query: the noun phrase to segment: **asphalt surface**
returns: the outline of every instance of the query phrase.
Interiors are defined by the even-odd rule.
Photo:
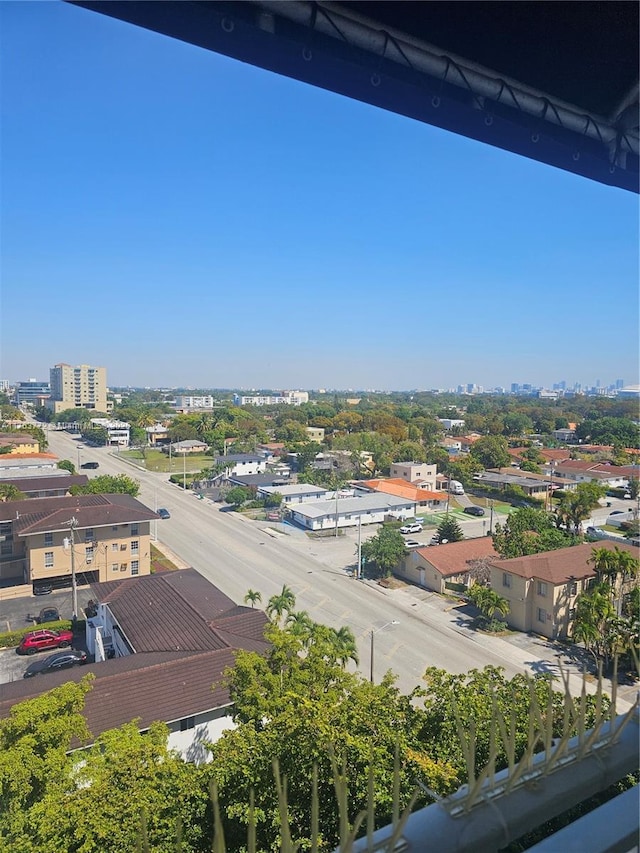
[[[296,595],[297,609],[305,610],[313,620],[336,627],[349,624],[357,638],[362,674],[369,677],[372,631],[374,650],[374,678],[378,681],[389,668],[396,673],[400,689],[407,692],[420,683],[426,666],[437,666],[459,674],[489,664],[503,667],[508,678],[522,671],[533,673],[558,668],[558,648],[534,638],[524,645],[476,633],[469,628],[470,617],[455,609],[455,603],[420,589],[384,590],[377,584],[355,580],[352,569],[356,561],[357,530],[350,530],[343,536],[315,540],[294,528],[250,521],[236,513],[222,512],[219,506],[169,483],[166,475],[143,471],[105,448],[81,448],[82,461],[99,461],[100,467],[88,475],[126,473],[141,482],[140,500],[150,507],[168,507],[172,518],[154,523],[160,541],[239,603],[250,588],[261,592],[263,605],[286,584]],[[78,444],[66,433],[49,433],[50,449],[61,457],[75,460]],[[482,535],[487,519],[475,519],[461,515],[466,535]],[[582,686],[581,667],[567,658],[571,674],[571,691],[578,694]],[[362,529],[363,538],[376,533],[377,525]],[[424,539],[431,532],[425,527]]]

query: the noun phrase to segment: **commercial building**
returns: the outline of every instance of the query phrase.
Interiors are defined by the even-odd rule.
[[[308,392],[298,391],[282,391],[277,395],[267,395],[247,396],[234,394],[233,401],[234,405],[239,406],[251,405],[254,406],[266,406],[289,405],[298,406],[309,401],[309,397]]]
[[[178,395],[175,400],[175,407],[182,410],[201,409],[209,410],[213,409],[214,403],[214,399],[211,395],[201,396]]]
[[[27,405],[30,406],[42,406],[50,396],[50,386],[49,382],[39,381],[33,378],[24,381],[20,381],[16,383],[14,395],[14,401],[17,406]]]
[[[68,409],[83,408],[99,412],[108,412],[112,406],[107,400],[107,376],[105,367],[93,367],[85,365],[72,366],[61,362],[50,369],[50,397],[45,404],[56,414]]]

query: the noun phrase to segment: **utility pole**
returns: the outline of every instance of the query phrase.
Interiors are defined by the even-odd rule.
[[[362,519],[361,514],[358,518],[358,533],[357,556],[357,560],[356,579],[360,579],[361,575],[362,556],[361,543],[361,525]]]
[[[335,491],[335,529],[334,536],[337,537],[338,535],[338,519],[339,521],[338,512],[338,487],[336,484]]]
[[[183,452],[183,489],[186,493],[186,452]]]
[[[75,554],[75,531],[78,526],[78,522],[74,515],[68,523],[70,528],[71,563],[72,595],[72,620],[75,626],[77,619],[77,584],[76,577]]]
[[[492,536],[493,532],[493,521],[494,503],[493,499],[489,499],[490,511],[490,523],[489,532]]]

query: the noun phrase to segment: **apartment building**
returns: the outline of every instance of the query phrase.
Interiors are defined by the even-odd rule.
[[[234,394],[233,401],[234,405],[239,406],[251,405],[254,406],[265,406],[288,405],[298,406],[309,401],[309,397],[308,392],[298,391],[282,391],[277,395],[266,395],[246,396]]]
[[[100,412],[107,412],[112,408],[112,404],[107,402],[107,376],[105,367],[93,367],[85,365],[72,366],[61,362],[50,369],[50,397],[45,404],[56,414],[68,409],[83,408]]]
[[[177,395],[175,401],[175,407],[178,409],[188,410],[195,409],[202,409],[211,410],[214,406],[214,399],[211,395],[201,396]]]
[[[62,587],[71,584],[72,556],[76,574],[88,581],[99,582],[150,574],[151,560],[151,522],[158,518],[157,514],[129,495],[112,494],[38,498],[0,503],[0,583],[4,586],[27,584],[35,589],[44,583]]]

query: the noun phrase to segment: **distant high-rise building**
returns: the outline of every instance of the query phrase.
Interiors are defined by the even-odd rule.
[[[510,390],[511,388],[511,393],[517,394],[520,389],[520,387],[519,383],[511,383]]]
[[[0,379],[0,392],[5,392],[9,390],[10,386],[9,380],[4,379]]]
[[[107,401],[107,379],[105,367],[92,367],[88,365],[72,366],[61,362],[50,369],[50,383],[51,395],[46,405],[56,414],[67,409],[82,408],[99,412],[107,412],[111,406]]]
[[[616,389],[619,389],[624,387],[624,383],[625,384],[623,379],[616,379],[615,384]]]
[[[39,381],[34,378],[31,378],[25,381],[20,381],[16,383],[14,398],[17,406],[25,404],[29,405],[38,406],[42,405],[50,395],[50,387],[48,382]]]

